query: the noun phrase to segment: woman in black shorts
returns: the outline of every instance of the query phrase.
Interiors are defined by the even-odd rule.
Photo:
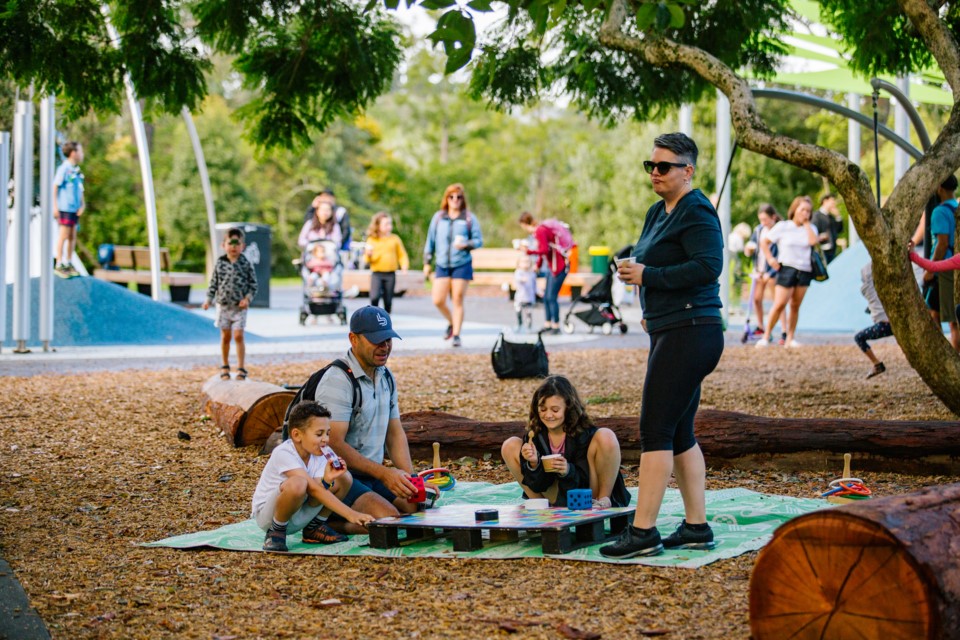
[[[650,335],[650,350],[642,395],[640,422],[641,454],[637,508],[633,523],[615,543],[599,549],[605,557],[625,558],[660,554],[664,548],[712,548],[715,544],[705,511],[705,463],[694,435],[694,418],[699,404],[702,380],[717,366],[723,349],[723,333],[718,279],[723,266],[723,238],[717,213],[707,198],[691,185],[699,150],[693,140],[680,132],[656,137],[651,160],[643,163],[661,200],[649,209],[640,238],[632,253],[637,262],[620,261],[617,274],[624,283],[640,286],[640,298],[644,316],[643,325]],[[674,533],[662,539],[655,524],[670,477],[674,471],[684,501],[685,517]]]
[[[756,344],[757,349],[769,346],[771,334],[781,315],[789,302],[789,311],[784,325],[787,333],[785,347],[794,348],[801,346],[795,339],[800,307],[812,279],[811,248],[819,243],[818,231],[811,222],[812,202],[808,196],[796,196],[788,209],[788,220],[782,221],[769,230],[761,242],[761,249],[766,256],[768,265],[777,271],[774,301],[768,317],[765,334]],[[770,246],[777,243],[778,255],[773,257]]]

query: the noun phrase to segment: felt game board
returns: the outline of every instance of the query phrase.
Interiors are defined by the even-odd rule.
[[[435,535],[438,528],[452,536],[454,551],[473,551],[483,548],[483,531],[487,531],[491,541],[518,541],[521,532],[540,536],[543,554],[565,554],[575,549],[600,543],[622,532],[635,510],[629,507],[598,510],[572,510],[564,508],[553,508],[542,510],[529,510],[520,505],[497,506],[497,520],[477,521],[476,511],[490,508],[489,504],[468,504],[444,506],[407,515],[380,519],[368,526],[371,548],[388,549],[400,546],[399,531],[405,531],[407,542]]]

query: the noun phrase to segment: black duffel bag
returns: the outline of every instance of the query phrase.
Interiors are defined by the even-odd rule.
[[[547,352],[539,334],[535,343],[515,343],[505,340],[502,332],[498,338],[492,350],[491,355],[493,370],[499,379],[510,378],[544,377],[549,375]]]

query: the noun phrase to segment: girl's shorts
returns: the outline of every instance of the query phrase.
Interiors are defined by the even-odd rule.
[[[783,265],[777,274],[776,283],[777,285],[789,288],[800,287],[808,287],[812,281],[812,272],[801,271],[792,267]]]
[[[452,268],[437,266],[436,269],[436,277],[441,278],[449,278],[467,280],[469,281],[473,279],[472,260],[462,265]]]

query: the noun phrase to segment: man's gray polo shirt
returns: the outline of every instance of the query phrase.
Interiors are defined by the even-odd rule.
[[[400,417],[395,384],[392,392],[385,373],[386,367],[379,367],[375,370],[376,384],[363,370],[352,351],[348,350],[344,360],[348,363],[359,383],[362,396],[362,405],[357,414],[353,416],[353,387],[346,374],[335,367],[331,367],[321,380],[317,388],[315,400],[330,409],[332,422],[350,422],[345,441],[367,459],[379,464],[385,458],[385,442],[389,420]]]

